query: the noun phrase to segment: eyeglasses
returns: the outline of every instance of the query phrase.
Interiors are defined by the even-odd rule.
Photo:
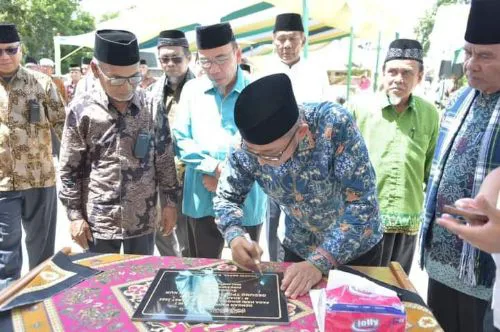
[[[183,62],[184,58],[185,57],[180,56],[176,56],[172,57],[164,56],[166,57],[160,57],[159,60],[162,64],[167,64],[171,61],[175,64],[180,64]]]
[[[13,56],[13,55],[17,54],[20,47],[21,46],[16,46],[14,47],[9,47],[4,49],[0,49],[0,56],[3,56],[4,52],[9,56]]]
[[[209,69],[214,64],[221,66],[225,64],[231,57],[232,52],[225,55],[221,55],[216,57],[212,59],[204,57],[202,59],[200,56],[199,60],[200,64],[203,69]]]
[[[127,82],[127,80],[130,85],[138,85],[142,80],[143,79],[141,75],[136,75],[128,77],[123,77],[118,78],[114,77],[110,77],[105,74],[99,66],[97,66],[99,70],[108,81],[109,81],[110,85],[115,86],[119,86],[123,85]]]
[[[241,145],[241,149],[247,153],[257,158],[267,161],[275,162],[280,161],[282,157],[285,152],[290,146],[298,130],[298,128],[297,128],[287,144],[284,149],[283,149],[278,153],[275,155],[269,155],[257,153],[250,151],[244,142],[242,141]]]

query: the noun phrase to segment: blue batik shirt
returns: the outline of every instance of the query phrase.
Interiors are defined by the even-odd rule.
[[[309,132],[300,143],[293,156],[279,167],[260,165],[256,158],[239,149],[230,155],[220,180],[214,203],[214,210],[219,219],[218,225],[228,242],[244,233],[242,226],[243,213],[241,205],[255,180],[268,195],[280,205],[289,217],[286,226],[284,246],[310,262],[326,274],[333,265],[346,263],[358,257],[372,248],[381,240],[383,232],[379,215],[374,171],[370,162],[365,144],[351,116],[344,108],[332,103],[301,105],[301,112],[309,128]]]

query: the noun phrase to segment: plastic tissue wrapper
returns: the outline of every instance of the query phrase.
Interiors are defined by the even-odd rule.
[[[332,269],[329,274],[327,289],[311,290],[310,294],[320,331],[385,331],[394,332],[405,331],[406,321],[406,316],[403,305],[395,292],[356,275]]]

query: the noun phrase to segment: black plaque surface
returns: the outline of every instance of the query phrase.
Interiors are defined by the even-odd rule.
[[[204,270],[180,270],[160,269],[132,318],[133,320],[150,321],[220,322],[227,323],[262,324],[285,324],[289,323],[286,298],[280,290],[281,281],[283,277],[283,273],[266,272],[261,275],[249,272],[239,272]]]

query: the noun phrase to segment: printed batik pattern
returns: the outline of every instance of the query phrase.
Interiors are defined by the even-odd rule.
[[[325,274],[335,264],[344,264],[358,257],[369,250],[381,240],[382,233],[376,193],[375,176],[365,144],[350,114],[338,105],[330,103],[305,104],[300,108],[310,131],[300,143],[292,158],[278,167],[260,165],[256,158],[239,149],[231,155],[220,180],[216,198],[214,199],[216,215],[219,219],[219,227],[224,234],[228,242],[244,233],[241,224],[242,215],[241,204],[255,180],[270,197],[280,204],[289,218],[287,221],[284,246],[315,265]]]

